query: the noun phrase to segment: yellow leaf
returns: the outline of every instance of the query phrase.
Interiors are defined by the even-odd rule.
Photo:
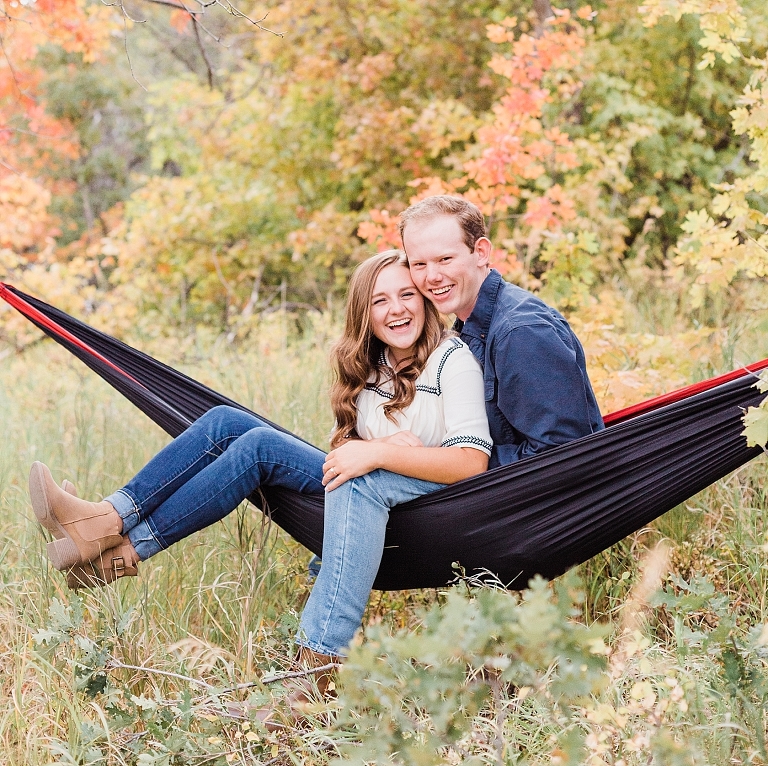
[[[745,414],[743,419],[745,427],[741,434],[746,438],[748,447],[752,447],[756,446],[765,447],[768,443],[768,410],[763,407],[764,403],[759,407],[750,407]]]

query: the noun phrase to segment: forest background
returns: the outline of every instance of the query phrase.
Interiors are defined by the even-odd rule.
[[[301,329],[305,315],[335,317],[351,268],[374,249],[397,245],[396,216],[409,202],[435,192],[462,193],[480,205],[491,221],[495,266],[509,279],[537,292],[568,315],[587,348],[592,377],[604,412],[673,388],[722,366],[749,361],[736,355],[746,306],[757,315],[768,262],[762,243],[762,209],[765,49],[768,35],[761,3],[616,1],[593,7],[578,2],[553,10],[547,1],[474,4],[395,2],[384,6],[287,2],[268,8],[269,31],[254,15],[216,3],[193,12],[172,2],[111,5],[5,1],[0,11],[3,52],[0,73],[0,264],[7,281],[44,298],[110,332],[148,344],[159,338],[224,337],[228,343],[259,340],[271,313],[291,311]],[[0,337],[9,350],[22,351],[38,334],[5,310]]]
[[[412,201],[435,192],[463,194],[481,206],[490,221],[496,269],[564,311],[581,338],[603,413],[767,356],[768,16],[763,0],[612,0],[605,2],[379,0],[290,0],[259,5],[148,0],[111,4],[78,0],[0,0],[0,278],[193,373],[322,446],[330,425],[324,401],[326,346],[335,333],[350,270],[374,250],[397,245],[396,215]],[[30,459],[49,459],[86,491],[101,492],[160,445],[163,438],[54,351],[23,318],[0,306],[3,407],[11,448],[3,458],[3,595],[7,704],[0,712],[0,736],[10,763],[149,763],[322,761],[335,756],[420,762],[561,763],[766,763],[764,625],[766,502],[759,468],[749,467],[581,569],[582,587],[535,588],[522,600],[495,592],[383,596],[368,614],[367,642],[344,673],[378,679],[393,697],[372,699],[353,680],[344,699],[352,721],[332,715],[321,736],[289,732],[283,739],[232,726],[190,696],[182,678],[243,681],[272,666],[285,649],[296,592],[307,591],[295,547],[241,512],[217,534],[220,560],[197,548],[112,595],[71,596],[50,576],[23,498],[24,473]],[[482,611],[488,641],[512,624],[541,625],[541,634],[513,633],[489,645],[458,644],[446,624],[479,619]],[[402,663],[433,668],[441,646],[453,659],[450,672],[418,676],[427,696],[415,699]],[[768,442],[768,408],[747,412],[747,439]],[[128,673],[114,681],[119,664],[174,669],[183,681]],[[666,584],[654,611],[645,612],[648,576]],[[557,674],[578,656],[583,674],[571,688]],[[659,539],[668,540],[667,554],[647,554]],[[400,626],[426,643],[394,636]],[[424,616],[419,606],[444,605]]]

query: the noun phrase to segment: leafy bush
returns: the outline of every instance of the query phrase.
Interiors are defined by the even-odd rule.
[[[718,766],[727,762],[766,763],[765,712],[768,701],[768,625],[740,626],[739,611],[703,577],[687,582],[674,575],[650,600],[653,609],[646,614],[668,641],[651,640],[636,620],[586,625],[581,618],[584,595],[578,577],[572,572],[551,585],[538,577],[522,595],[491,587],[454,587],[424,613],[419,628],[392,633],[382,625],[369,628],[366,642],[358,641],[339,677],[340,697],[311,719],[313,730],[287,730],[278,737],[267,733],[257,721],[231,720],[225,703],[236,690],[221,678],[205,680],[168,671],[124,665],[113,658],[113,651],[131,638],[133,609],[120,616],[88,612],[79,596],[51,603],[48,625],[34,635],[39,661],[47,664],[70,710],[68,739],[51,742],[62,763],[174,766],[198,763],[307,763],[428,765],[539,764]],[[270,702],[269,695],[255,682],[254,706]]]
[[[337,725],[355,732],[355,741],[341,747],[345,763],[460,764],[588,764],[592,766],[659,763],[680,765],[766,762],[765,711],[768,700],[768,625],[740,627],[737,609],[705,579],[671,577],[665,588],[651,597],[653,619],[670,627],[669,642],[653,641],[635,626],[584,625],[578,620],[582,595],[572,573],[550,587],[536,579],[522,596],[491,589],[453,592],[426,613],[421,631],[389,635],[383,630],[372,631],[367,643],[355,648],[342,676],[344,710]],[[602,640],[612,632],[610,646]]]

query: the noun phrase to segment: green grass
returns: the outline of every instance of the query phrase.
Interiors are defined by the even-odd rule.
[[[51,690],[62,682],[40,665],[30,645],[30,634],[48,622],[47,610],[54,597],[66,602],[70,596],[60,575],[48,567],[44,553],[45,539],[32,516],[25,479],[32,460],[47,462],[58,481],[69,477],[85,497],[101,497],[123,485],[169,438],[103,382],[55,345],[46,343],[23,356],[6,360],[0,378],[0,418],[4,424],[4,447],[0,453],[0,634],[4,692],[0,706],[0,748],[10,764],[46,763],[47,737],[63,738],[62,722],[72,718],[75,701]],[[239,681],[284,658],[296,613],[306,595],[306,552],[245,505],[227,519],[143,565],[140,578],[83,596],[88,610],[116,623],[130,609],[135,610],[129,640],[120,647],[125,664],[177,665],[181,660],[194,672],[195,664],[230,681]],[[302,347],[266,362],[255,354],[216,356],[198,360],[196,374],[224,392],[320,443],[329,417],[322,412],[323,349]],[[45,730],[30,736],[30,721]],[[146,683],[137,678],[137,690]]]

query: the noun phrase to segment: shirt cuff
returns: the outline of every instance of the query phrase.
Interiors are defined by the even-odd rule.
[[[492,442],[486,440],[476,436],[470,435],[459,435],[448,438],[441,443],[441,447],[464,446],[473,448],[483,452],[489,456],[491,455],[492,447]]]

